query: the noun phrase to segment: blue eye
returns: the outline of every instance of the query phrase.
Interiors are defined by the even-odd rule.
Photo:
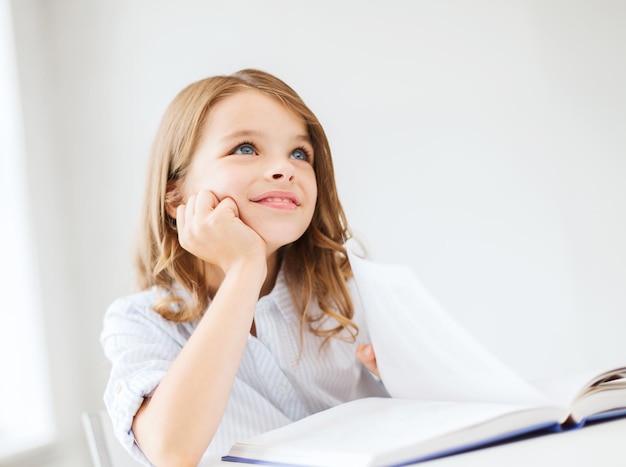
[[[251,144],[247,143],[243,143],[235,148],[232,152],[232,154],[243,155],[253,155],[255,154],[255,150],[254,148]]]
[[[297,160],[301,160],[305,161],[309,159],[309,155],[308,154],[304,149],[300,148],[296,149],[292,152],[290,157]]]

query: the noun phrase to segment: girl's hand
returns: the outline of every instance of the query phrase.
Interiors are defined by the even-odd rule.
[[[368,370],[380,378],[377,366],[376,359],[373,347],[371,344],[361,344],[357,349],[356,354],[357,358],[361,361]]]
[[[183,248],[202,260],[219,267],[226,273],[235,265],[242,261],[257,260],[265,262],[266,246],[262,238],[239,218],[238,207],[232,198],[226,197],[220,201],[214,193],[208,190],[203,190],[192,196],[185,203],[177,206],[176,217],[179,241]]]

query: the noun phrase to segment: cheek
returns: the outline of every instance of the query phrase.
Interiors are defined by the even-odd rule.
[[[313,208],[314,208],[317,202],[317,198],[318,190],[315,174],[313,174],[308,184],[307,188],[309,195],[310,199],[312,199]]]
[[[311,197],[313,201],[312,203],[311,216],[312,218],[313,214],[313,213],[317,204],[317,186],[318,185],[314,184],[311,190]]]
[[[214,193],[220,200],[226,197],[230,197],[237,201],[243,200],[245,184],[242,180],[233,173],[225,171],[221,171],[219,176],[211,175],[203,177],[197,177],[193,184],[189,186],[188,195],[191,195],[203,190],[208,190]]]

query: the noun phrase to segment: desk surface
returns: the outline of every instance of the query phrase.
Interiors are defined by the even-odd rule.
[[[626,418],[587,426],[581,429],[546,435],[499,445],[434,460],[416,465],[427,467],[476,467],[505,466],[509,467],[548,466],[566,465],[571,466],[596,466],[601,467],[626,466],[626,450],[624,446],[626,439]],[[202,467],[228,467],[251,465],[226,462],[216,459]]]

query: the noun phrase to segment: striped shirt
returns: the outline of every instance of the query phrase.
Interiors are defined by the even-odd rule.
[[[249,335],[223,419],[205,454],[205,459],[225,454],[233,443],[289,423],[344,402],[368,396],[388,396],[385,388],[365,368],[355,356],[357,345],[370,342],[362,305],[353,279],[347,283],[356,309],[353,320],[359,327],[359,333],[355,343],[333,338],[321,349],[322,338],[305,331],[300,341],[300,316],[291,299],[283,274],[279,272],[275,286],[271,293],[259,299],[255,313],[256,337]],[[104,396],[105,405],[112,419],[116,436],[133,457],[146,465],[151,465],[136,443],[131,428],[133,418],[145,397],[150,397],[200,321],[177,323],[164,319],[151,308],[157,297],[157,290],[153,288],[143,292],[116,300],[109,308],[105,316],[101,340],[105,355],[113,365]]]

